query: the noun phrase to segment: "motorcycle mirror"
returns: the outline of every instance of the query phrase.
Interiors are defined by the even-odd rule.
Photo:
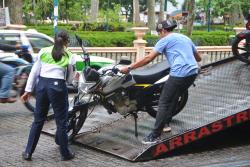
[[[131,64],[131,60],[126,56],[122,56],[118,64],[127,65]]]
[[[80,46],[82,46],[83,42],[82,44],[82,39],[77,35],[75,35],[76,38]]]
[[[77,35],[75,35],[75,36],[77,40],[80,45],[80,46],[82,49],[84,54],[87,54],[87,51],[84,46],[83,40]]]

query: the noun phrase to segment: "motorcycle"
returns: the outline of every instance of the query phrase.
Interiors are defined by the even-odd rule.
[[[243,31],[236,35],[236,36],[232,44],[232,51],[234,56],[241,61],[246,63],[249,64],[250,64],[250,31],[250,10],[249,13],[247,17],[246,30]]]
[[[20,96],[24,93],[27,79],[32,67],[32,64],[21,58],[14,56],[7,56],[0,58],[0,62],[12,66],[14,69],[15,67],[15,73],[12,85],[11,96]],[[29,102],[25,102],[24,105],[25,105],[27,109],[31,110],[30,104]]]
[[[90,67],[89,56],[84,47],[80,38],[77,37],[78,41],[82,47],[83,53],[82,57],[85,63],[86,68],[78,75],[79,79],[75,82],[78,87],[78,93],[73,99],[74,106],[69,110],[68,129],[68,135],[70,139],[74,138],[82,127],[88,115],[88,112],[92,110],[95,106],[100,105],[104,107],[109,114],[118,113],[125,117],[132,115],[135,121],[135,136],[138,136],[137,127],[138,111],[146,112],[155,119],[157,111],[157,107],[161,91],[165,82],[169,76],[169,68],[166,61],[153,65],[151,67],[141,70],[133,70],[128,74],[123,74],[119,72],[119,66],[131,64],[131,62],[127,60],[122,60],[116,65],[101,68],[98,71]],[[179,98],[178,104],[173,114],[173,116],[177,115],[184,107],[188,99],[188,91],[185,91]]]

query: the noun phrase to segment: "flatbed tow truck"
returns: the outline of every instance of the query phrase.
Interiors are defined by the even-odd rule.
[[[94,149],[98,150],[132,161],[144,161],[158,158],[186,145],[215,134],[219,132],[230,128],[236,125],[250,121],[250,66],[249,66],[233,58],[229,58],[224,60],[201,67],[204,73],[199,75],[195,82],[195,87],[189,87],[189,98],[187,103],[183,110],[178,115],[174,117],[171,123],[172,131],[168,133],[163,133],[161,137],[161,142],[151,145],[142,145],[141,140],[150,133],[155,120],[146,113],[139,113],[137,124],[138,132],[138,138],[134,134],[134,118],[130,117],[124,118],[118,114],[109,115],[103,108],[97,108],[87,119],[80,132],[75,138],[75,142]],[[54,121],[50,120],[44,125],[43,132],[51,135],[55,135],[55,126]]]

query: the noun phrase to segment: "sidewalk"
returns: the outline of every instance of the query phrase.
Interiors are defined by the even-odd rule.
[[[240,138],[241,144],[236,143],[229,147],[224,147],[220,148],[217,146],[210,150],[201,150],[197,152],[193,152],[183,153],[172,157],[144,162],[138,162],[136,163],[127,161],[108,154],[102,153],[98,151],[86,148],[82,146],[74,145],[71,146],[76,154],[76,158],[71,161],[64,162],[60,161],[60,157],[58,147],[54,142],[54,138],[45,134],[41,134],[40,140],[33,156],[33,161],[29,162],[23,161],[21,158],[21,154],[27,141],[28,135],[33,117],[32,113],[30,112],[19,101],[13,104],[0,104],[0,167],[33,167],[31,166],[40,167],[53,167],[57,166],[64,167],[84,166],[89,167],[139,167],[143,166],[147,167],[154,166],[181,166],[179,167],[188,166],[202,166],[206,165],[228,163],[232,162],[249,160],[250,154],[250,142],[246,142]]]

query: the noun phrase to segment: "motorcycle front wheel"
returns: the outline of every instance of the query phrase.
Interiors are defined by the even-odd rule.
[[[183,109],[187,102],[188,98],[188,91],[185,92],[179,97],[176,109],[172,114],[172,118],[173,117],[176,115]],[[158,107],[156,106],[157,107],[152,106],[148,106],[146,109],[146,112],[151,116],[154,118],[156,118],[157,110],[158,112]]]
[[[68,127],[67,132],[69,141],[72,141],[74,138],[78,133],[81,129],[87,117],[88,113],[88,105],[87,107],[83,107],[75,110],[69,111],[68,120]],[[79,104],[74,104],[77,105]]]
[[[234,56],[241,61],[246,63],[249,64],[250,64],[250,39],[247,39],[245,35],[244,37],[243,35],[241,36],[237,36],[233,42],[232,45],[232,51]]]

